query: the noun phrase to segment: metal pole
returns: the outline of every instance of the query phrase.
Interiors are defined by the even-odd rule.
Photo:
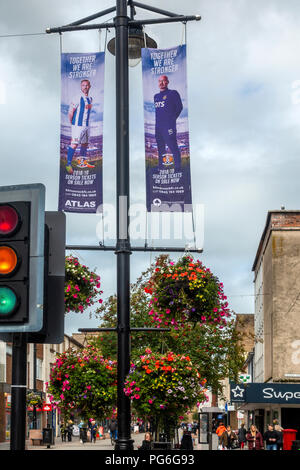
[[[36,343],[34,343],[33,348],[33,389],[36,394],[37,389],[36,384],[37,386],[37,379],[36,381],[37,375],[37,363],[36,365],[37,359],[37,347]],[[37,414],[36,407],[34,404],[33,411],[33,429],[37,429]]]
[[[202,253],[204,249],[198,248],[186,248],[188,249],[177,247],[161,247],[135,246],[137,247],[131,246],[130,251],[132,252],[136,251],[145,252],[158,252],[156,253],[164,252],[171,253],[169,252],[192,253]],[[94,245],[66,245],[66,250],[74,250],[78,251],[80,250],[85,251],[93,251],[97,250],[106,251],[117,251],[115,246],[98,245],[92,246]]]
[[[26,418],[26,412],[27,364],[27,335],[23,333],[13,335],[12,367],[12,389],[11,394],[12,398],[11,419],[11,431],[10,450],[16,450],[21,451],[25,450]]]
[[[209,416],[208,431],[208,436],[209,450],[212,450],[212,444],[213,446],[212,440],[213,436],[212,435],[212,412],[209,412]],[[200,430],[199,431],[200,433]]]
[[[116,164],[117,182],[116,186],[117,208],[117,243],[116,247],[117,265],[117,296],[118,366],[117,389],[118,429],[118,438],[116,442],[115,450],[123,451],[133,450],[133,440],[131,440],[131,423],[130,400],[124,393],[124,382],[130,368],[130,242],[128,231],[129,221],[129,104],[128,53],[128,31],[127,0],[116,0],[116,16],[114,20],[116,33]]]

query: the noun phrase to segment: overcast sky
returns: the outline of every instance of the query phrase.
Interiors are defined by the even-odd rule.
[[[198,256],[222,281],[232,309],[238,313],[254,313],[254,306],[252,266],[268,210],[277,209],[284,205],[286,209],[300,209],[299,201],[300,95],[300,67],[299,63],[300,31],[299,27],[300,5],[299,0],[225,0],[163,0],[148,0],[147,4],[185,15],[200,14],[203,20],[187,24],[187,61],[189,117],[193,204],[204,204],[204,253]],[[112,37],[113,33],[83,32],[62,34],[61,43],[58,35],[43,34],[48,26],[61,26],[115,5],[114,0],[78,2],[74,0],[11,0],[0,4],[0,94],[1,158],[0,185],[42,182],[46,187],[46,210],[57,210],[59,173],[60,89],[60,46],[64,52],[94,52],[104,48],[105,41]],[[145,190],[143,107],[141,64],[130,70],[130,95],[131,203],[145,203]],[[105,75],[104,128],[104,201],[111,204],[115,202],[115,83],[114,57],[107,53]],[[113,252],[79,252],[79,259],[100,274],[104,299],[116,291],[116,257]],[[99,222],[99,216],[67,214],[67,244],[97,244],[96,227]],[[159,48],[168,48],[182,44],[184,30],[181,24],[146,26],[146,33],[156,40]],[[78,328],[98,326],[99,321],[91,320],[87,314],[68,314],[66,321],[66,334],[77,332]],[[131,257],[131,281],[135,280],[154,258],[148,253],[133,253]],[[137,19],[159,17],[155,14],[137,9]],[[112,19],[112,13],[100,21]],[[12,36],[27,33],[40,35]]]

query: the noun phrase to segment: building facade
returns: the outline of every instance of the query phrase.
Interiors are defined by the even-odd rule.
[[[80,349],[84,346],[78,340],[67,335],[64,335],[64,341],[60,344],[28,344],[27,349],[27,391],[33,391],[37,392],[45,403],[49,402],[46,391],[46,384],[49,380],[51,368],[55,361],[57,353],[61,353],[70,349]],[[0,341],[0,443],[10,439],[10,425],[12,371],[12,344]],[[57,436],[59,417],[54,409],[48,413],[38,408],[36,414],[29,407],[27,410],[27,436],[28,438],[30,429],[35,425],[35,429],[42,429],[48,424],[54,427]]]
[[[247,411],[249,424],[254,423],[261,431],[265,431],[268,424],[277,419],[283,428],[299,430],[296,438],[300,439],[300,404],[295,399],[298,395],[298,383],[300,393],[300,211],[291,211],[282,210],[268,212],[266,223],[262,234],[253,265],[255,300],[255,345],[253,353],[249,354],[247,361],[248,370],[252,372],[253,391],[258,384],[270,384],[269,392],[264,395],[269,396],[273,383],[276,390],[277,401],[264,399],[259,402],[259,398],[251,403],[240,404],[239,408]],[[293,394],[293,399],[288,398]]]

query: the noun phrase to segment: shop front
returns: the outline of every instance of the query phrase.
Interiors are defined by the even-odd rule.
[[[5,383],[0,383],[0,442],[4,442],[10,439],[11,419],[11,399],[10,386]]]
[[[247,418],[246,420],[248,427],[252,424],[256,425],[258,429],[262,432],[266,431],[268,424],[272,424],[276,419],[283,429],[293,429],[297,430],[296,440],[300,440],[300,384],[280,383],[259,383],[237,384],[231,383],[230,389],[231,395],[231,402],[235,404],[237,410],[242,411]]]

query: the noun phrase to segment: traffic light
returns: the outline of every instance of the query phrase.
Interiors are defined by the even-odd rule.
[[[22,333],[40,331],[43,325],[44,260],[45,187],[41,184],[0,187],[0,332],[7,333]]]

